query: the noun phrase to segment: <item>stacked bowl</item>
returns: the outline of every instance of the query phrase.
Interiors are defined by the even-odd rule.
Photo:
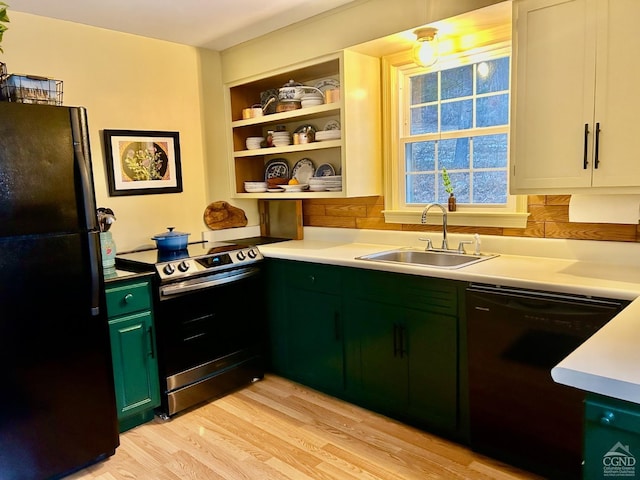
[[[311,92],[303,95],[301,99],[301,107],[304,108],[324,104],[324,98],[321,92]]]
[[[267,191],[267,182],[263,181],[244,181],[244,188],[247,193],[262,193]]]
[[[273,139],[273,143],[276,147],[283,146],[291,145],[291,135],[289,132],[285,131],[277,131],[275,132],[274,132],[272,137]]]
[[[265,139],[265,137],[248,137],[246,140],[246,145],[247,149],[251,150],[254,149],[259,149],[261,148],[261,144]]]
[[[314,191],[342,191],[342,179],[341,175],[332,175],[334,176],[329,176],[311,177],[309,180],[309,190]]]
[[[341,130],[325,130],[321,131],[317,131],[315,137],[316,141],[323,141],[340,139],[341,137]]]

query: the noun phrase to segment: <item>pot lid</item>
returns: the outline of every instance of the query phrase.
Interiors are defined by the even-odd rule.
[[[291,79],[286,83],[284,84],[282,88],[291,87],[302,86],[302,84],[298,82],[296,82],[292,79]]]
[[[173,231],[175,227],[167,227],[168,231],[169,232],[165,232],[158,234],[157,234],[151,239],[153,240],[170,238],[190,235],[190,233],[177,232]]]

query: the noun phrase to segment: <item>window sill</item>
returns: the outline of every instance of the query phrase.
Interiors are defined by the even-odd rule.
[[[447,213],[447,224],[455,226],[501,227],[504,228],[526,228],[529,213],[521,212],[483,212],[457,211]],[[385,223],[417,224],[421,224],[421,211],[399,210],[384,210]],[[440,210],[434,210],[429,212],[427,220],[428,224],[441,224],[441,216]],[[431,221],[436,218],[438,221]]]

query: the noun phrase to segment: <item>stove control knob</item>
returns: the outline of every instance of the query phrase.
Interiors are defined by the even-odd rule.
[[[167,264],[163,269],[164,273],[168,275],[172,275],[175,271],[175,267],[171,264]]]
[[[178,268],[180,272],[185,272],[188,270],[190,266],[188,262],[187,261],[183,261],[179,263]]]
[[[242,261],[246,259],[246,255],[245,255],[244,251],[239,251],[236,256],[238,260]]]
[[[248,256],[252,259],[255,259],[257,257],[257,253],[254,249],[250,249],[248,252]]]

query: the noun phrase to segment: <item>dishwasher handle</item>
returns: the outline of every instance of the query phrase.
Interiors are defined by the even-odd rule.
[[[484,301],[500,305],[506,308],[527,309],[544,309],[548,311],[552,309],[564,310],[562,305],[570,305],[573,311],[582,306],[592,312],[594,308],[601,309],[621,311],[629,302],[553,292],[547,292],[507,287],[479,284],[471,284],[466,289],[467,293],[481,295]]]

